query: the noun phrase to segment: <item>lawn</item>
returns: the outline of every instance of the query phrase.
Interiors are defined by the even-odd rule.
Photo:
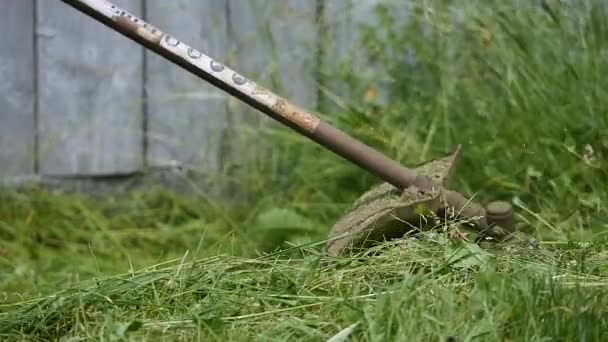
[[[344,60],[340,68],[320,66],[321,117],[409,166],[444,154],[457,144],[463,145],[463,157],[454,177],[453,187],[482,201],[501,199],[513,202],[521,231],[539,240],[539,249],[498,246],[482,249],[472,241],[454,241],[443,231],[463,228],[452,222],[415,237],[387,243],[361,254],[328,259],[321,248],[333,223],[356,198],[379,180],[280,126],[269,124],[245,140],[270,142],[273,148],[261,149],[258,159],[247,161],[246,172],[227,170],[219,178],[230,179],[230,187],[239,197],[227,202],[206,194],[182,195],[160,187],[99,198],[35,188],[0,191],[0,290],[0,337],[5,340],[263,340],[375,341],[398,340],[569,340],[602,341],[608,329],[608,191],[608,55],[608,8],[597,1],[520,3],[494,0],[464,2],[455,7],[453,2],[427,2],[414,6],[409,22],[394,21],[390,8],[377,7],[378,23],[361,28],[360,43],[373,63],[373,73],[360,73],[356,61]],[[336,79],[348,86],[349,96],[339,94]]]

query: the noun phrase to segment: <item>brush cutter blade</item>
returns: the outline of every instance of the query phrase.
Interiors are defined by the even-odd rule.
[[[402,236],[412,230],[420,229],[422,225],[430,220],[432,215],[440,210],[443,206],[441,198],[444,187],[448,185],[456,162],[460,153],[460,147],[446,157],[426,162],[415,167],[414,171],[431,179],[437,186],[426,192],[414,186],[401,190],[388,183],[382,183],[363,194],[337,223],[333,227],[329,235],[329,239],[325,247],[326,252],[330,255],[338,255],[346,251],[366,247],[375,242]]]

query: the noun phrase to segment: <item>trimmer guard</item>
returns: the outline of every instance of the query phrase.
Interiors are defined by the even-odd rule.
[[[326,252],[330,255],[337,255],[348,250],[363,248],[372,243],[388,239],[402,236],[410,231],[418,229],[429,220],[429,216],[440,211],[444,206],[442,193],[448,185],[456,162],[460,154],[460,146],[455,151],[445,157],[426,162],[415,167],[414,171],[428,177],[436,183],[437,187],[427,191],[422,191],[413,185],[402,191],[388,183],[382,183],[363,194],[337,223],[333,227],[329,235],[329,239],[325,247]]]

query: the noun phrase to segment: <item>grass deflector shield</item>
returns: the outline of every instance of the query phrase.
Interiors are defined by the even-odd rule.
[[[399,210],[390,214],[404,221],[418,217],[424,214],[420,209],[425,202],[431,212],[452,212],[457,216],[463,216],[471,220],[479,231],[492,236],[503,236],[505,231],[512,231],[510,204],[505,217],[505,205],[492,207],[501,207],[500,220],[492,222],[492,212],[488,213],[485,208],[468,200],[460,193],[444,189],[460,151],[460,146],[448,157],[441,159],[439,163],[433,162],[426,163],[414,169],[408,168],[330,125],[311,113],[301,108],[249,79],[218,61],[106,0],[60,0],[160,55],[292,129],[366,170],[374,174],[392,186],[386,189],[397,191],[402,196],[409,196]],[[375,221],[369,219],[372,214],[364,212],[352,221]],[[382,215],[382,205],[392,205],[396,203],[375,203],[378,210],[374,210],[373,215]],[[362,226],[364,230],[376,229],[370,226]],[[504,227],[492,227],[493,223]]]

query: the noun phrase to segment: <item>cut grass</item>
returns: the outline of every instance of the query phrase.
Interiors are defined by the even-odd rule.
[[[426,1],[414,4],[410,21],[393,20],[390,7],[377,7],[378,24],[362,30],[361,48],[370,53],[369,62],[376,66],[377,78],[390,81],[388,106],[373,102],[374,80],[367,79],[349,59],[322,77],[344,81],[351,93],[340,99],[344,110],[323,117],[406,164],[414,164],[462,143],[464,152],[453,186],[484,201],[498,197],[515,203],[522,230],[540,238],[545,251],[519,250],[481,250],[471,243],[450,241],[438,233],[425,233],[418,239],[407,239],[363,255],[340,258],[327,265],[315,242],[321,242],[342,211],[363,191],[376,182],[375,178],[286,130],[270,125],[255,133],[250,147],[267,140],[275,143],[246,165],[247,173],[229,176],[246,200],[223,206],[202,198],[188,198],[159,190],[95,200],[80,196],[34,190],[18,193],[4,190],[0,196],[0,285],[5,297],[0,309],[0,335],[5,339],[100,339],[303,340],[325,340],[356,323],[350,337],[359,340],[601,340],[608,329],[607,191],[608,171],[608,82],[606,6],[597,1],[533,2],[491,0],[463,2]]]
[[[597,261],[590,261],[582,268],[565,255],[534,252],[520,254],[481,250],[471,244],[449,242],[441,234],[429,233],[420,238],[401,241],[374,253],[373,257],[363,256],[336,259],[328,266],[315,249],[298,248],[299,258],[285,252],[254,258],[218,255],[187,262],[188,256],[124,275],[96,279],[44,298],[9,306],[10,311],[0,316],[0,331],[11,337],[34,334],[45,339],[64,337],[145,338],[247,340],[284,340],[289,339],[324,340],[351,324],[358,323],[353,335],[359,339],[375,341],[408,339],[414,336],[421,340],[455,337],[466,339],[480,337],[493,340],[507,338],[515,340],[539,338],[600,340],[608,327],[608,273],[597,271]]]

